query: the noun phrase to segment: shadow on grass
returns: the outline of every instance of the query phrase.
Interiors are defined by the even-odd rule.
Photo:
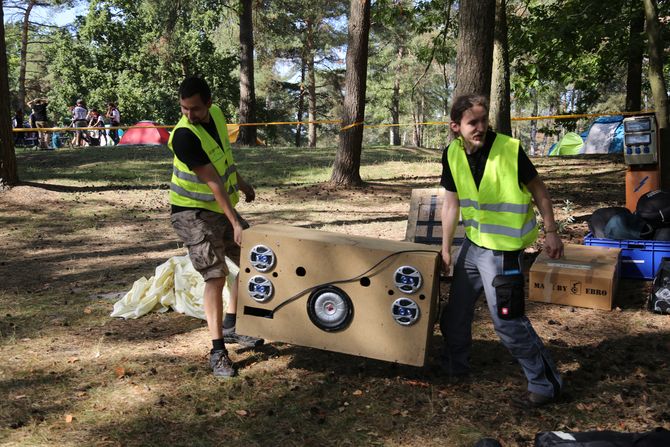
[[[208,377],[194,377],[203,387],[192,385],[171,395],[162,402],[137,409],[124,420],[91,427],[91,435],[125,441],[123,445],[208,445],[225,435],[227,445],[297,445],[368,444],[378,439],[399,440],[408,445],[419,442],[426,436],[439,437],[445,445],[465,445],[468,440],[486,435],[504,438],[509,427],[496,426],[497,415],[502,411],[506,420],[536,431],[556,428],[550,417],[552,412],[565,413],[579,412],[579,406],[619,392],[624,405],[635,405],[642,400],[659,419],[659,424],[666,418],[664,393],[646,393],[649,387],[662,387],[670,375],[662,366],[662,358],[668,353],[660,347],[670,341],[668,333],[662,335],[625,337],[596,345],[559,350],[556,355],[561,361],[566,357],[580,362],[581,368],[565,376],[568,397],[543,413],[539,410],[509,410],[508,399],[526,387],[520,369],[497,341],[476,341],[473,347],[473,379],[468,383],[452,385],[442,376],[421,369],[295,346],[279,346],[279,356],[292,356],[288,370],[259,372],[242,370],[242,377],[213,385]],[[589,429],[588,424],[606,424],[611,415],[600,421],[596,414],[582,426],[576,425],[573,429]],[[648,358],[634,346],[648,345],[655,358]],[[458,436],[453,434],[463,423],[473,431]],[[629,353],[612,362],[602,362],[613,353]],[[252,359],[262,362],[275,355],[273,350]],[[528,413],[548,414],[545,420],[522,416]],[[149,356],[149,363],[155,365],[165,361],[158,356]],[[439,390],[450,399],[441,398],[434,391]],[[207,374],[198,366],[196,374]],[[404,411],[412,417],[400,417]],[[489,416],[490,420],[481,420],[480,416]],[[441,430],[435,431],[435,424],[440,424]]]
[[[20,177],[28,183],[57,179],[84,182],[108,182],[124,185],[128,182],[135,184],[160,181],[169,181],[173,156],[166,147],[117,146],[112,148],[87,148],[42,152],[26,152],[17,154]],[[296,178],[313,178],[314,172],[330,169],[335,157],[336,148],[245,148],[234,150],[236,161],[244,175],[255,184],[261,184],[269,186],[287,183]],[[374,165],[391,161],[407,160],[412,161],[431,160],[435,159],[435,154],[429,150],[397,147],[365,147],[362,153],[362,165]]]
[[[3,402],[0,406],[0,427],[16,430],[31,424],[39,424],[50,416],[64,414],[68,405],[61,400],[52,400],[36,405],[35,400],[31,394],[36,390],[47,392],[55,387],[62,387],[73,381],[73,377],[60,374],[53,371],[35,371],[28,377],[0,380],[0,394],[4,396]]]
[[[63,185],[39,182],[24,181],[19,184],[23,186],[28,186],[51,191],[67,193],[90,192],[96,192],[134,190],[154,190],[161,189],[165,190],[169,189],[169,184],[165,183],[161,184],[144,184],[140,185],[120,184],[115,184],[100,186],[81,186]]]
[[[388,216],[390,217],[366,218],[350,220],[337,220],[312,224],[298,225],[299,227],[315,229],[324,228],[322,227],[335,225],[336,226],[345,225],[368,224],[390,222],[398,222],[407,220],[407,216]]]

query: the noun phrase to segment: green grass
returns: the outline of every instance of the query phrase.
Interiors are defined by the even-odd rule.
[[[115,147],[90,147],[75,149],[62,149],[47,152],[37,151],[19,153],[19,175],[22,181],[58,183],[63,185],[88,184],[95,186],[157,187],[168,184],[172,166],[172,153],[164,146],[119,146]],[[335,147],[306,148],[280,147],[235,148],[235,158],[240,170],[255,184],[261,186],[307,184],[323,182],[329,180],[336,151]],[[362,149],[362,177],[378,180],[392,178],[396,176],[426,175],[425,167],[434,173],[440,156],[439,151],[433,150],[375,146]]]

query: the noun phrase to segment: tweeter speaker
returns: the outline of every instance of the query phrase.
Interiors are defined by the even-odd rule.
[[[424,365],[429,340],[432,335],[439,291],[439,271],[441,260],[439,248],[402,241],[392,241],[279,225],[258,225],[244,231],[239,280],[237,331],[242,334],[288,343],[416,366]]]

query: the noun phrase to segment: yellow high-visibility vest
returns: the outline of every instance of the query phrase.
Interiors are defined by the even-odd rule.
[[[237,180],[237,171],[228,137],[226,121],[222,111],[218,106],[212,105],[209,110],[210,116],[214,121],[223,147],[220,147],[212,136],[200,125],[191,124],[186,117],[182,116],[172,132],[168,142],[168,147],[174,152],[172,144],[174,134],[178,128],[186,128],[192,131],[198,138],[210,161],[220,176],[233,207],[239,202],[239,186]],[[193,171],[175,155],[173,159],[173,171],[171,181],[169,199],[171,204],[185,207],[206,209],[223,214],[223,210],[216,201],[213,193],[207,184],[201,181]]]
[[[520,185],[518,179],[518,161],[519,141],[504,135],[497,134],[489,155],[478,190],[467,160],[462,138],[457,138],[450,144],[447,155],[450,169],[455,182],[462,217],[467,237],[477,245],[493,250],[514,251],[530,246],[537,239],[538,229],[530,193],[525,185]]]

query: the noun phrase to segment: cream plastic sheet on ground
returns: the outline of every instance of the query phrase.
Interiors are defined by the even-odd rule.
[[[201,275],[194,269],[188,256],[174,256],[156,268],[155,275],[147,279],[143,277],[135,281],[130,291],[121,299],[115,303],[111,317],[131,318],[135,319],[150,312],[165,312],[171,308],[177,312],[205,320],[203,301],[204,283]],[[239,269],[231,260],[226,257],[226,262],[230,272],[223,293],[224,313],[231,294],[230,286],[236,279]]]

